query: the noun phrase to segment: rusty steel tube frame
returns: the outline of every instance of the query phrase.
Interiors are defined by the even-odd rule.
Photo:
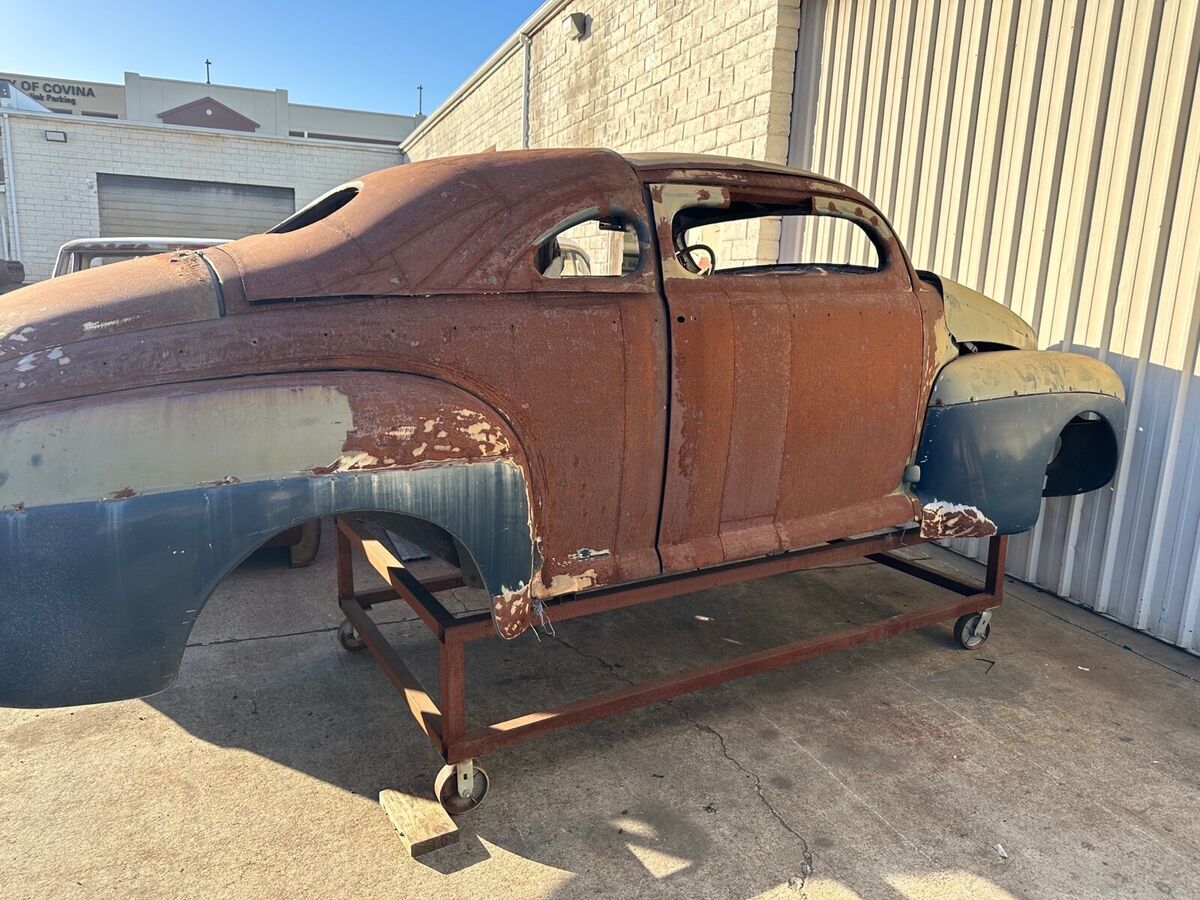
[[[529,738],[803,660],[996,607],[1002,603],[1007,536],[991,537],[983,588],[891,553],[896,549],[925,542],[914,529],[832,542],[818,547],[681,574],[666,576],[630,586],[600,589],[553,600],[546,605],[555,623],[696,591],[857,558],[866,558],[961,595],[960,599],[831,633],[812,637],[594,695],[548,710],[536,712],[468,731],[466,727],[465,643],[496,634],[489,612],[455,617],[433,595],[433,591],[461,585],[460,578],[421,583],[397,560],[375,546],[368,553],[362,536],[347,519],[336,519],[338,604],[375,660],[405,700],[418,723],[446,764],[458,763]],[[439,641],[439,696],[436,704],[366,612],[375,604],[403,598]],[[353,549],[357,546],[389,585],[388,589],[359,593],[354,590]]]

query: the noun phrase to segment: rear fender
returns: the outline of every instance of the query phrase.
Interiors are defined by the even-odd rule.
[[[510,428],[493,409],[461,389],[430,379],[374,373],[316,373],[308,375],[258,377],[128,393],[8,413],[0,421],[0,706],[58,706],[129,698],[161,691],[173,681],[193,623],[216,585],[255,548],[282,530],[319,517],[363,511],[398,515],[435,526],[452,536],[455,553],[466,552],[494,600],[493,611],[500,631],[519,634],[528,620],[528,588],[536,567],[527,460]]]

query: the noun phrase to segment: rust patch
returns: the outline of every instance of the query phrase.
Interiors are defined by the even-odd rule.
[[[995,535],[997,531],[995,523],[974,506],[939,500],[934,500],[924,505],[921,510],[920,521],[920,534],[922,538],[939,539],[985,537]]]
[[[517,637],[532,626],[530,588],[528,584],[520,584],[516,590],[504,589],[501,597],[494,597],[492,603],[493,620],[498,632],[502,638],[509,640]]]
[[[131,487],[128,486],[120,490],[109,495],[106,499],[115,500],[121,500],[130,498],[136,496],[137,492]]]

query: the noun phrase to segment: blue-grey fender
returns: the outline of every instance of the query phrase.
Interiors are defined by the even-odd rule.
[[[320,373],[303,376],[257,377],[109,396],[9,413],[0,418],[0,705],[22,707],[77,705],[145,696],[165,689],[175,679],[192,626],[212,591],[230,571],[264,541],[282,530],[315,518],[352,512],[399,514],[435,524],[465,547],[492,597],[510,600],[532,581],[535,562],[528,465],[513,433],[493,409],[468,392],[430,379],[372,373]]]
[[[1049,351],[1009,350],[964,355],[945,365],[935,382],[925,420],[916,460],[920,474],[914,488],[920,501],[922,534],[928,537],[976,537],[1024,532],[1037,523],[1042,497],[1083,493],[1105,486],[1115,474],[1125,430],[1126,414],[1122,382],[1110,367],[1087,355]]]

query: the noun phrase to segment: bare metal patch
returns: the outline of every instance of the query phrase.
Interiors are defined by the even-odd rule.
[[[920,533],[922,537],[934,539],[984,537],[996,534],[997,530],[995,523],[974,506],[939,500],[934,500],[922,506],[920,522]]]

